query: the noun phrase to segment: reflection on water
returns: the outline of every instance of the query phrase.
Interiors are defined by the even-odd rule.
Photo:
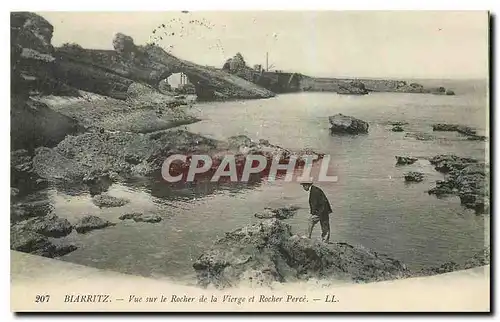
[[[432,124],[437,122],[460,123],[486,131],[486,98],[483,91],[463,93],[456,96],[378,93],[353,97],[322,93],[306,93],[283,95],[265,100],[202,104],[197,107],[201,122],[187,126],[192,131],[219,139],[241,134],[247,135],[253,139],[266,139],[274,144],[293,149],[309,148],[332,156],[331,165],[338,176],[338,182],[318,183],[331,201],[333,212],[331,218],[332,240],[362,245],[398,258],[414,269],[451,260],[461,262],[485,246],[485,232],[489,232],[489,217],[475,215],[462,207],[457,197],[439,199],[426,193],[437,180],[443,180],[443,175],[435,171],[425,158],[444,153],[483,158],[489,153],[484,142],[466,140],[457,133],[432,132]],[[66,256],[65,260],[92,266],[148,276],[169,276],[193,281],[192,262],[214,241],[226,232],[257,221],[253,215],[267,207],[300,206],[298,213],[288,221],[294,232],[301,233],[307,228],[308,211],[308,196],[296,182],[257,180],[247,183],[214,183],[207,181],[171,185],[158,175],[150,180],[136,180],[123,185],[111,185],[109,194],[132,200],[125,207],[100,209],[92,203],[90,193],[72,195],[51,191],[56,214],[74,220],[81,215],[91,213],[116,222],[116,226],[82,235],[72,234],[65,238],[81,247]],[[369,135],[364,136],[330,136],[327,117],[337,113],[352,115],[370,123]],[[163,220],[156,224],[119,221],[119,215],[133,211],[160,213]],[[414,170],[424,172],[424,182],[407,185],[403,178],[405,172]],[[423,158],[414,164],[402,167],[395,167],[395,155],[411,155]],[[427,142],[404,136],[405,132],[424,132],[437,138]],[[407,121],[403,133],[392,132],[388,121]],[[312,235],[319,237],[319,230]]]

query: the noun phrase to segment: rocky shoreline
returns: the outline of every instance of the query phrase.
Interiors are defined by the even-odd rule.
[[[77,188],[89,192],[98,208],[120,208],[129,201],[105,194],[111,185],[139,177],[146,178],[158,175],[165,159],[174,154],[207,154],[219,161],[227,152],[237,156],[237,166],[242,166],[250,153],[262,155],[269,159],[289,160],[292,155],[312,154],[321,158],[323,154],[312,151],[293,151],[273,144],[266,140],[254,141],[243,134],[220,142],[176,127],[199,121],[188,113],[192,102],[186,96],[160,90],[158,82],[175,72],[184,72],[194,84],[197,97],[201,100],[217,100],[261,98],[273,97],[274,93],[236,76],[177,59],[154,45],[137,46],[129,36],[119,34],[114,38],[112,51],[91,50],[72,45],[55,48],[51,45],[53,28],[44,18],[32,13],[11,13],[12,100],[11,109],[11,249],[47,257],[59,257],[78,249],[75,245],[62,243],[59,239],[72,233],[85,234],[96,229],[110,229],[128,219],[150,225],[163,221],[160,215],[148,213],[122,213],[117,223],[89,214],[72,223],[55,215],[49,200],[29,200],[31,193],[62,184],[67,189]],[[291,206],[278,209],[265,209],[254,216],[266,221],[229,232],[208,251],[201,255],[193,266],[201,286],[214,285],[221,288],[232,286],[242,282],[261,285],[312,278],[335,277],[357,282],[367,282],[407,277],[413,274],[399,261],[364,248],[343,243],[324,244],[292,234],[290,226],[282,221],[293,216],[298,207]],[[452,157],[437,157],[431,160],[436,169],[447,174],[445,181],[438,183],[433,191],[436,195],[454,194],[459,196],[463,205],[480,213],[488,211],[487,189],[481,187],[488,174],[481,171],[479,162]],[[332,134],[368,134],[368,122],[339,114],[329,118]],[[371,85],[351,81],[343,90],[362,95],[374,90]],[[458,131],[474,139],[483,139],[475,133],[464,132],[463,128],[451,127],[447,131]],[[410,157],[397,157],[397,164],[406,165],[417,161]]]

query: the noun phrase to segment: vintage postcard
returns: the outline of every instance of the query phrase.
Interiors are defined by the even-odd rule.
[[[324,11],[28,12],[11,12],[10,227],[11,311],[18,312],[490,312],[490,248],[489,13],[485,11]]]

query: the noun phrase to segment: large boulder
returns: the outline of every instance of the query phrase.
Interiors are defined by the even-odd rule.
[[[28,12],[11,12],[11,32],[16,36],[16,43],[23,47],[38,51],[40,53],[49,55],[53,53],[54,49],[51,43],[53,32],[53,26],[44,18],[34,13]]]
[[[248,283],[253,286],[264,285],[268,286],[276,282],[288,282],[313,278],[322,278],[346,280],[356,282],[366,282],[400,278],[406,276],[408,272],[405,266],[398,261],[359,246],[354,246],[344,243],[333,243],[329,244],[293,235],[290,226],[277,219],[269,219],[256,224],[241,228],[228,233],[200,256],[193,265],[196,272],[199,285],[206,287],[212,285],[218,288],[234,287],[242,283]]]
[[[359,134],[368,133],[369,125],[368,123],[362,120],[355,118],[351,116],[347,116],[340,113],[329,117],[330,129],[331,133]]]

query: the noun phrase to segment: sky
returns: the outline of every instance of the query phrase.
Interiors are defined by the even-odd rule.
[[[168,12],[38,12],[54,26],[53,45],[58,46],[66,42],[75,43],[87,48],[112,49],[112,40],[117,31],[131,36],[136,44],[143,45],[159,35],[164,39],[156,38],[157,44],[176,56],[203,65],[221,67],[226,59],[240,51],[248,65],[266,64],[266,52],[269,52],[269,64],[280,70],[298,72],[312,76],[327,77],[370,77],[455,79],[488,78],[488,14],[484,11],[280,11],[232,11]],[[158,29],[163,23],[166,27]]]

